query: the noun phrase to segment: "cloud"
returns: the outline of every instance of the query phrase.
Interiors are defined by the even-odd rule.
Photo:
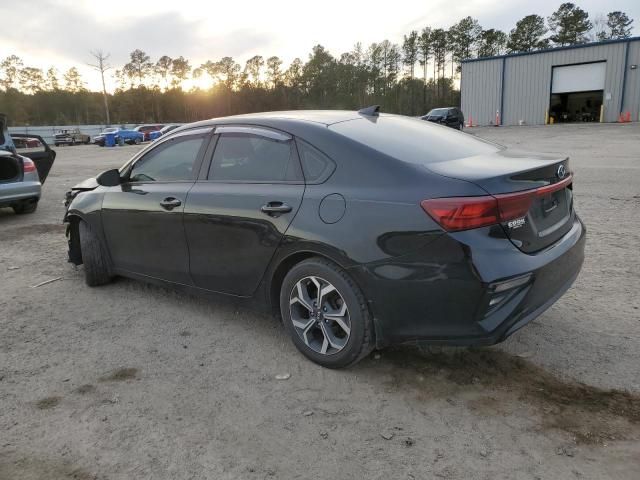
[[[3,29],[3,38],[31,57],[48,58],[65,58],[80,63],[90,60],[89,51],[99,49],[112,54],[110,61],[116,66],[128,62],[128,53],[137,48],[148,53],[154,59],[162,55],[174,57],[181,55],[191,59],[214,59],[227,55],[238,57],[249,54],[257,46],[269,45],[272,39],[268,33],[246,28],[241,28],[223,35],[210,34],[205,20],[189,20],[174,12],[148,13],[144,16],[134,17],[124,15],[120,8],[114,7],[108,2],[103,2],[90,10],[80,4],[62,4],[47,0],[15,3],[10,9],[3,9],[3,24],[18,27]]]

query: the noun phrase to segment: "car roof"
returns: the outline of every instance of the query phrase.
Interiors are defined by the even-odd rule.
[[[296,111],[279,111],[255,113],[237,115],[215,118],[191,124],[200,126],[213,125],[221,123],[242,123],[246,121],[252,122],[264,120],[282,120],[306,122],[311,122],[327,126],[336,123],[363,118],[356,111],[334,110],[298,110]]]

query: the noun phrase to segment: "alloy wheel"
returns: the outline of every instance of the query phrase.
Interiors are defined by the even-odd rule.
[[[348,308],[342,296],[334,285],[318,276],[308,276],[298,281],[294,286],[290,294],[290,313],[292,323],[297,334],[307,346],[316,352],[325,355],[330,355],[340,352],[346,345],[349,339],[351,330],[351,323]]]

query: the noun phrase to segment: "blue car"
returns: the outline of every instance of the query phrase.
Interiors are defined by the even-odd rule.
[[[161,129],[159,130],[148,132],[148,138],[152,141],[157,139],[180,126],[179,124],[170,124],[172,125],[167,125]]]
[[[137,145],[144,141],[144,134],[140,132],[133,130],[129,130],[121,129],[116,132],[115,142],[118,143],[120,138],[123,138],[125,143],[131,144],[135,144]]]
[[[115,141],[117,145],[120,138],[123,138],[124,142],[130,144],[134,144],[139,145],[144,139],[144,135],[140,132],[135,131],[133,130],[110,127],[105,129],[102,133],[92,139],[94,143],[100,146],[105,146],[106,133],[107,134],[111,133],[115,134]]]

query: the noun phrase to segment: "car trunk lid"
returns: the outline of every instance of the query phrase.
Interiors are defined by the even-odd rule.
[[[567,157],[508,150],[500,150],[493,153],[429,164],[428,168],[435,173],[449,177],[470,181],[483,189],[497,199],[498,207],[502,215],[500,224],[505,235],[523,252],[532,253],[545,248],[554,243],[570,230],[574,216],[573,205],[572,178]]]

